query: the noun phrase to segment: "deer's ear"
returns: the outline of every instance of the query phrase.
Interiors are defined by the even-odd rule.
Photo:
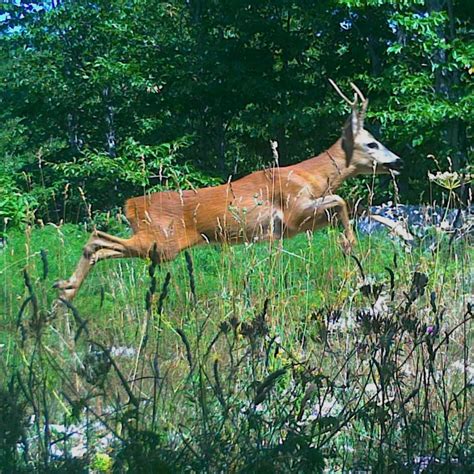
[[[346,164],[348,167],[352,158],[354,146],[354,138],[357,125],[357,115],[354,110],[351,115],[347,120],[343,128],[342,139],[342,147],[345,153],[346,159]]]

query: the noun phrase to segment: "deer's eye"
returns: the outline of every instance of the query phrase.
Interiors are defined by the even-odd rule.
[[[372,143],[368,143],[367,146],[372,149],[378,149],[379,147],[377,143],[375,142],[370,142]]]

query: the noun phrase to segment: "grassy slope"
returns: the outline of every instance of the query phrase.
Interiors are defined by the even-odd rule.
[[[347,288],[341,288],[347,280],[352,291],[359,275],[355,261],[344,257],[337,243],[338,230],[328,229],[317,233],[313,236],[300,235],[293,239],[284,241],[283,245],[266,243],[247,246],[223,247],[218,246],[198,247],[190,250],[194,263],[198,289],[201,298],[216,297],[232,290],[241,291],[244,280],[249,280],[252,294],[261,297],[262,292],[269,296],[283,291],[293,298],[304,291],[306,305],[339,303],[346,295]],[[67,277],[75,267],[88,234],[83,228],[73,225],[65,225],[59,228],[48,226],[28,232],[13,232],[9,235],[8,246],[0,250],[0,280],[2,288],[2,303],[7,304],[3,317],[14,314],[18,306],[17,299],[25,295],[25,289],[21,273],[24,268],[28,269],[33,279],[40,279],[43,271],[40,250],[46,250],[48,259],[48,276],[44,286],[51,286],[56,279]],[[449,253],[446,249],[441,253],[419,249],[409,252],[399,242],[387,239],[385,232],[373,237],[361,236],[354,253],[360,260],[366,274],[379,277],[385,272],[384,267],[389,267],[396,271],[394,257],[403,274],[415,270],[429,272],[433,289],[456,278],[462,281],[466,268],[462,268],[469,249],[464,246],[454,246]],[[143,288],[147,279],[144,261],[121,260],[102,262],[91,273],[76,302],[79,308],[93,308],[102,287],[106,293],[106,300],[112,302],[120,298],[135,301],[143,296]],[[164,265],[160,272],[170,271],[172,275],[174,300],[177,305],[181,305],[187,289],[184,283],[187,275],[183,253],[175,261]]]
[[[291,343],[294,329],[311,329],[311,319],[318,310],[340,309],[351,319],[352,308],[363,305],[363,298],[358,289],[363,281],[355,260],[344,256],[337,242],[339,229],[326,229],[312,236],[300,235],[281,244],[264,243],[247,246],[211,246],[191,249],[198,304],[194,305],[190,289],[188,271],[183,253],[157,270],[158,294],[167,271],[171,272],[171,281],[162,316],[162,323],[170,328],[182,327],[193,334],[198,321],[216,329],[222,321],[234,315],[245,322],[260,311],[266,298],[270,299],[270,323],[275,332]],[[0,332],[0,342],[5,344],[14,330],[20,305],[28,295],[22,272],[27,269],[42,306],[48,312],[57,293],[51,288],[55,280],[69,276],[76,264],[89,235],[82,227],[66,225],[59,228],[48,226],[25,233],[15,232],[9,236],[8,246],[0,252],[0,323],[9,330]],[[430,277],[423,304],[428,305],[430,292],[436,292],[438,304],[454,311],[463,305],[472,288],[472,250],[464,243],[448,248],[440,242],[438,251],[430,251],[424,243],[409,252],[399,241],[388,239],[385,233],[371,237],[361,235],[355,252],[369,280],[389,286],[387,267],[394,271],[397,289],[408,291],[414,271],[426,273]],[[74,303],[81,316],[89,321],[89,328],[109,345],[136,345],[138,333],[145,317],[145,296],[149,286],[148,261],[126,259],[100,262],[87,279]],[[47,253],[47,278],[43,280],[44,265],[41,256],[41,249]]]
[[[156,352],[165,369],[167,385],[162,403],[164,427],[174,433],[180,425],[194,426],[196,408],[181,397],[186,393],[187,356],[185,347],[175,329],[181,327],[187,336],[193,358],[205,366],[213,360],[203,360],[203,354],[223,321],[228,321],[234,316],[240,321],[249,322],[261,311],[266,298],[270,298],[268,317],[270,335],[277,336],[287,352],[276,354],[266,364],[248,365],[232,383],[229,392],[242,399],[249,395],[244,382],[249,375],[259,378],[298,359],[328,375],[338,372],[348,352],[346,336],[358,333],[344,331],[331,336],[331,350],[318,344],[322,321],[317,311],[322,310],[323,317],[333,309],[342,309],[343,319],[354,320],[354,309],[367,305],[358,289],[362,282],[355,260],[343,256],[337,241],[339,230],[328,229],[311,236],[301,235],[282,244],[196,248],[190,251],[193,259],[197,298],[194,303],[189,287],[189,274],[183,254],[157,271],[158,288],[154,297],[156,302],[166,271],[171,272],[171,283],[163,314],[147,319],[144,300],[150,281],[146,262],[129,260],[101,262],[88,278],[75,302],[80,315],[87,320],[90,338],[110,346],[130,346],[141,350],[135,360],[118,362],[130,379],[148,372]],[[87,233],[78,226],[66,225],[59,228],[51,226],[25,233],[11,233],[7,247],[0,251],[0,323],[5,330],[0,335],[6,369],[18,364],[18,339],[15,324],[19,307],[27,295],[21,271],[27,269],[45,317],[55,296],[51,286],[55,280],[69,275],[81,253],[81,249],[87,239]],[[450,247],[440,242],[437,251],[428,250],[426,242],[409,252],[399,243],[382,234],[371,237],[362,237],[355,251],[368,278],[388,286],[389,276],[386,266],[394,270],[398,299],[409,289],[414,271],[427,273],[429,280],[427,291],[418,301],[420,321],[433,324],[429,300],[431,291],[437,294],[437,306],[447,308],[446,322],[453,324],[461,317],[472,282],[472,252],[464,242]],[[48,378],[56,408],[51,412],[62,411],[55,400],[63,389],[68,393],[90,393],[91,389],[74,371],[73,354],[79,354],[85,349],[71,343],[77,326],[70,315],[44,325],[43,339],[45,359],[54,367],[54,358],[64,358],[65,366]],[[216,344],[211,351],[225,365],[233,366],[223,345]],[[108,387],[113,389],[99,404],[113,404],[117,380]],[[360,442],[365,450],[364,438],[358,430],[349,436],[354,447]],[[47,250],[48,272],[46,280],[42,278],[44,267],[40,253],[41,249]],[[166,414],[176,403],[181,404],[172,420]],[[30,310],[23,318],[31,338]],[[20,352],[25,361],[31,356],[27,344]],[[146,384],[137,388],[149,394],[150,387]],[[144,334],[156,343],[144,345]],[[449,356],[459,359],[461,348]],[[354,370],[364,373],[363,365],[356,365]],[[314,341],[308,346],[308,337]],[[73,379],[75,387],[68,385]]]

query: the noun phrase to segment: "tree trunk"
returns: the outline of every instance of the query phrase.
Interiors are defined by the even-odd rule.
[[[224,179],[228,179],[228,172],[225,159],[226,143],[226,125],[222,119],[220,119],[217,129],[217,147],[218,165],[219,173]]]
[[[467,162],[467,154],[466,123],[461,119],[455,118],[453,119],[446,119],[443,135],[449,148],[454,170],[456,171],[464,167]],[[435,54],[434,60],[439,66],[435,71],[435,88],[436,92],[452,102],[458,99],[456,87],[460,82],[460,75],[458,70],[454,69],[450,72],[446,66],[447,64],[446,50],[439,48]],[[429,13],[443,11],[446,6],[449,20],[448,26],[440,25],[437,29],[437,35],[448,43],[456,38],[456,31],[451,0],[444,1],[438,0],[425,0],[425,5]]]
[[[103,91],[103,95],[106,108],[105,120],[106,124],[106,144],[107,152],[111,158],[116,158],[116,137],[114,125],[114,108],[111,104],[110,99],[110,88],[106,87]]]
[[[71,112],[67,114],[67,125],[69,142],[70,146],[74,153],[78,153],[81,151],[82,141],[78,135],[77,116]]]

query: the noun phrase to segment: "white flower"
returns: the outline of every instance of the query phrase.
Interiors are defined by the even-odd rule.
[[[471,182],[474,175],[468,174],[463,175],[455,172],[444,171],[446,172],[437,172],[436,174],[428,173],[429,180],[448,190],[453,190],[461,186],[462,182],[467,184]]]

